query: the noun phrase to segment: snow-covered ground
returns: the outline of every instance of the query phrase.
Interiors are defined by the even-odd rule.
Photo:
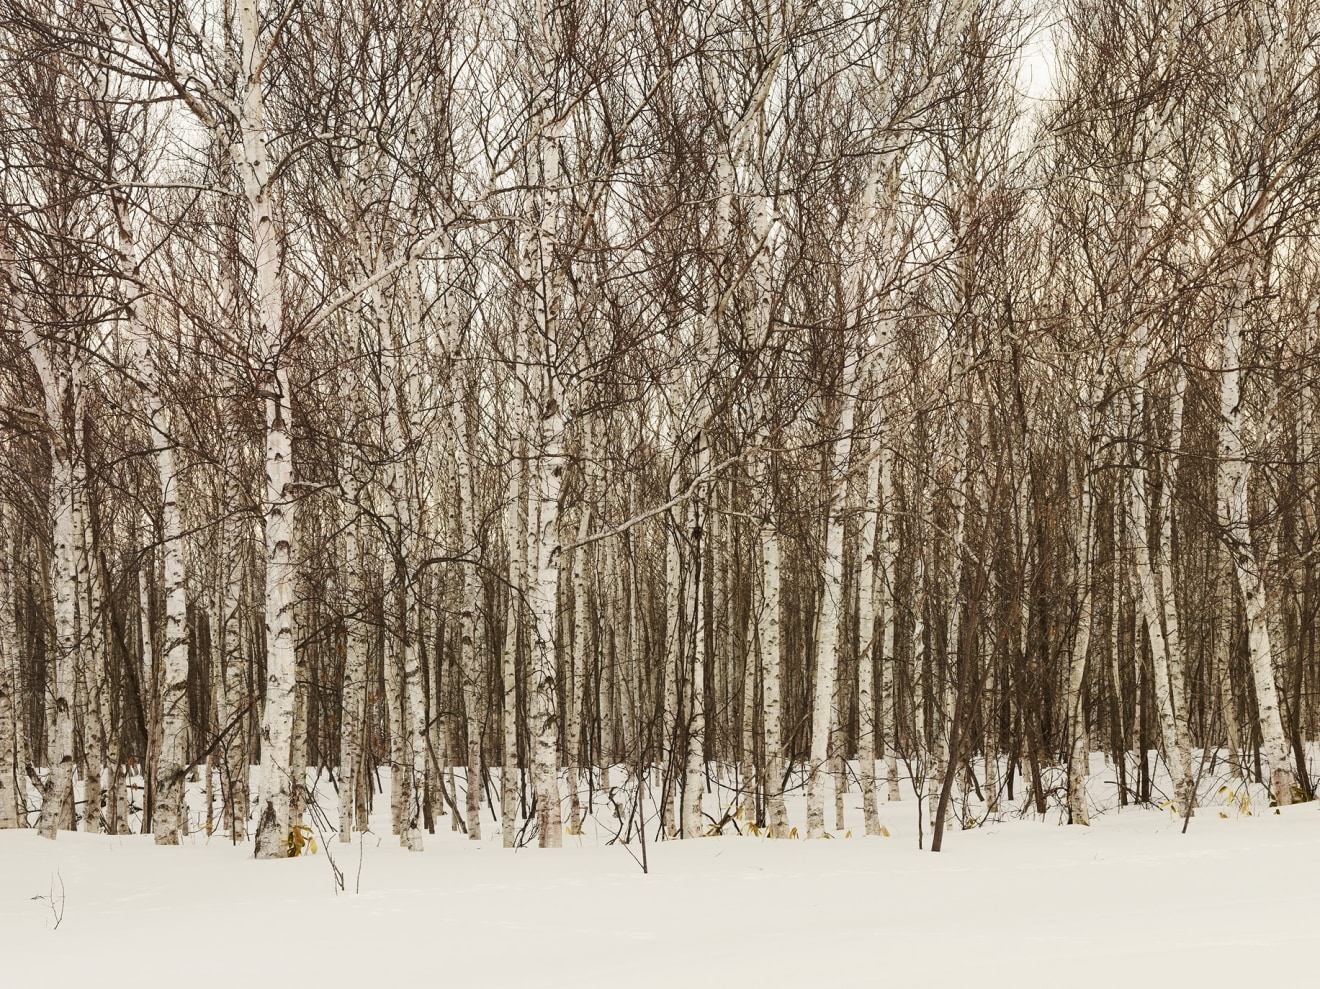
[[[495,827],[485,842],[469,842],[443,824],[421,854],[409,854],[388,833],[388,801],[377,800],[376,834],[285,862],[254,861],[250,847],[199,833],[180,848],[156,848],[150,838],[63,833],[52,843],[27,830],[0,833],[0,986],[262,987],[420,985],[475,987],[763,987],[1120,985],[1247,986],[1316,979],[1320,923],[1320,803],[1245,814],[1225,803],[1199,812],[1186,832],[1168,810],[1102,808],[1090,828],[1060,826],[1058,818],[1003,820],[949,833],[942,854],[918,851],[912,800],[883,806],[890,837],[861,837],[860,799],[855,789],[846,798],[853,837],[811,841],[735,836],[647,844],[649,874],[593,820],[561,850],[504,850]],[[346,879],[339,890],[327,851]]]

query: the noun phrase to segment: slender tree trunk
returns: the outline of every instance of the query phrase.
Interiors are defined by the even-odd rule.
[[[882,641],[885,627],[876,624],[875,604],[882,594],[883,569],[877,567],[876,554],[879,519],[881,461],[873,438],[867,449],[868,473],[863,481],[862,504],[856,560],[857,570],[856,576],[859,640],[857,687],[858,721],[858,754],[863,804],[865,834],[872,835],[880,834],[876,790],[876,755],[877,721],[875,705],[875,657],[877,640]]]
[[[104,691],[106,679],[105,594],[96,552],[95,535],[91,521],[90,491],[86,483],[85,467],[82,472],[82,542],[79,555],[80,589],[83,593],[82,604],[86,611],[84,639],[86,646],[81,673],[84,689],[83,736],[84,762],[84,830],[90,833],[100,833],[105,825],[102,813],[102,777],[106,760],[106,743]]]
[[[879,216],[878,193],[893,161],[887,157],[876,162],[870,170],[854,219],[855,227],[846,262],[848,266],[845,305],[841,384],[831,425],[834,438],[827,453],[824,509],[826,526],[822,592],[817,622],[817,657],[812,704],[811,739],[807,784],[807,837],[821,837],[824,833],[822,773],[829,755],[828,747],[833,725],[837,719],[837,673],[844,645],[840,627],[844,613],[843,564],[844,516],[849,488],[858,388],[868,382],[873,349],[884,354],[890,325],[884,320],[879,340],[862,340],[860,328],[867,302],[864,289],[867,243]],[[844,785],[840,778],[835,788]]]
[[[242,104],[240,114],[241,142],[233,147],[250,218],[261,352],[259,380],[265,403],[266,446],[265,547],[266,690],[261,722],[261,761],[255,855],[263,859],[287,857],[291,824],[292,779],[291,774],[295,690],[294,599],[295,587],[293,471],[291,432],[291,382],[284,363],[283,298],[280,269],[280,245],[272,206],[262,73],[267,53],[258,42],[261,26],[260,0],[240,0],[238,7],[241,42]]]
[[[764,451],[758,455],[756,469],[761,502],[760,548],[761,552],[759,625],[758,630],[759,658],[762,679],[764,739],[766,773],[765,786],[770,832],[777,837],[788,837],[789,824],[783,791],[787,754],[784,747],[782,722],[781,571],[781,537],[775,520],[773,487],[768,480],[770,453]],[[769,437],[763,434],[761,438],[763,447]]]
[[[524,457],[516,455],[513,459],[505,537],[509,556],[508,575],[509,593],[504,642],[501,657],[503,736],[501,779],[501,828],[503,847],[512,848],[516,844],[519,794],[518,727],[517,689],[519,678],[519,635],[527,586],[525,566],[528,524],[526,514]],[[522,452],[521,413],[514,415],[520,427],[515,430],[515,450]],[[515,398],[516,408],[521,409],[521,398]]]
[[[1220,376],[1220,399],[1219,460],[1217,481],[1219,514],[1229,545],[1229,551],[1246,614],[1249,658],[1254,681],[1262,743],[1269,766],[1271,792],[1278,805],[1290,804],[1294,776],[1289,761],[1289,749],[1282,725],[1269,630],[1269,606],[1262,572],[1250,527],[1248,501],[1249,469],[1245,438],[1247,424],[1241,391],[1244,313],[1251,288],[1249,270],[1244,262],[1236,276],[1233,304],[1224,323]]]
[[[74,684],[78,649],[76,609],[76,578],[74,500],[74,447],[69,439],[79,418],[77,365],[67,371],[50,360],[34,326],[28,321],[21,294],[13,289],[11,274],[13,259],[8,243],[0,239],[0,272],[6,284],[9,304],[42,387],[51,467],[47,505],[53,525],[52,553],[47,565],[49,596],[53,613],[54,640],[47,659],[46,710],[48,775],[44,783],[38,829],[42,836],[53,840],[65,820],[65,807],[72,799],[74,760],[73,742]]]
[[[170,441],[158,431],[153,439],[160,445],[156,457],[163,495],[162,510],[162,544],[166,619],[162,666],[160,749],[156,761],[155,804],[153,827],[156,844],[176,844],[187,823],[183,820],[184,778],[188,769],[188,736],[190,715],[187,691],[188,669],[188,636],[184,579],[182,532],[178,502],[179,483]],[[164,410],[152,409],[159,414]]]
[[[531,488],[529,558],[533,561],[529,587],[533,624],[530,712],[533,743],[532,775],[537,804],[537,817],[541,847],[562,846],[562,824],[558,770],[556,621],[559,601],[558,532],[559,498],[562,473],[563,416],[555,411],[557,399],[549,399],[550,412],[541,420],[542,433]]]
[[[811,739],[807,784],[807,837],[816,839],[824,835],[823,783],[830,753],[828,747],[835,718],[837,673],[841,649],[840,627],[842,615],[843,574],[844,496],[850,464],[855,400],[852,388],[856,370],[849,374],[841,409],[835,421],[837,438],[832,445],[826,488],[827,492],[824,576],[818,621],[817,653],[812,704]]]
[[[1145,457],[1138,442],[1133,447],[1133,466],[1129,488],[1130,540],[1140,605],[1145,618],[1152,659],[1154,691],[1166,758],[1175,788],[1175,803],[1182,802],[1183,809],[1193,799],[1191,769],[1190,742],[1177,716],[1176,706],[1184,703],[1183,698],[1175,697],[1170,668],[1181,668],[1181,662],[1171,662],[1170,652],[1181,649],[1181,640],[1176,637],[1170,638],[1164,623],[1167,615],[1161,583],[1154,559],[1159,555],[1159,543],[1152,547],[1146,484]],[[1147,364],[1147,346],[1143,324],[1139,323],[1134,393],[1134,423],[1139,426],[1144,414],[1145,390],[1142,384]]]
[[[892,467],[892,452],[886,448],[881,451],[881,469],[880,482],[882,510],[880,536],[880,564],[876,578],[876,587],[881,596],[880,618],[881,712],[881,730],[885,752],[887,800],[894,803],[901,799],[898,770],[898,728],[895,674],[899,637],[895,614],[896,592],[896,564],[898,553],[896,498]]]
[[[44,786],[42,807],[37,827],[43,837],[54,839],[57,831],[65,824],[65,808],[72,795],[74,762],[73,735],[74,672],[78,654],[78,636],[75,613],[75,580],[73,499],[73,473],[69,456],[61,450],[53,449],[50,504],[54,525],[54,539],[50,570],[55,622],[54,649],[48,660],[47,717],[49,775]]]
[[[694,495],[688,504],[691,557],[688,583],[691,591],[689,612],[690,643],[684,651],[686,658],[685,689],[682,701],[683,725],[686,742],[686,759],[682,798],[681,824],[684,838],[699,838],[705,833],[702,809],[702,795],[704,783],[706,733],[705,716],[705,675],[708,646],[705,589],[707,578],[705,562],[706,530],[706,505],[703,496]],[[709,472],[711,457],[708,432],[703,428],[698,434],[695,467],[696,477],[705,477]]]
[[[462,597],[460,607],[460,665],[466,714],[466,756],[467,774],[465,823],[469,840],[481,840],[480,802],[481,748],[484,720],[484,695],[485,679],[482,661],[484,654],[484,617],[481,612],[482,586],[479,572],[474,566],[464,565],[462,573]],[[451,404],[451,424],[455,437],[453,450],[459,491],[460,544],[464,547],[477,547],[479,539],[466,410],[463,406],[464,396],[460,393]]]
[[[685,677],[682,664],[685,653],[683,642],[682,574],[680,534],[672,523],[666,531],[666,608],[664,682],[664,701],[661,721],[662,743],[662,788],[661,815],[664,834],[669,837],[677,836],[676,818],[674,807],[677,801],[676,790],[680,748],[680,687]],[[671,479],[669,493],[673,495],[677,486],[677,479]]]
[[[222,744],[226,768],[225,781],[225,823],[234,842],[246,838],[250,808],[250,759],[249,746],[252,699],[244,638],[247,624],[244,620],[245,584],[252,556],[242,521],[237,524],[224,524],[221,528],[223,543],[221,551],[223,563],[221,596],[220,649],[223,671]],[[237,504],[239,491],[230,470],[225,486],[226,504]]]
[[[1078,539],[1080,544],[1076,551],[1076,570],[1080,602],[1076,630],[1069,667],[1067,702],[1070,745],[1068,787],[1068,808],[1070,823],[1078,825],[1090,825],[1086,794],[1086,783],[1089,773],[1089,744],[1086,714],[1083,704],[1084,681],[1092,629],[1093,597],[1092,587],[1094,494],[1091,476],[1094,444],[1090,436],[1089,393],[1082,396],[1083,412],[1082,421],[1087,443],[1087,454],[1080,466],[1078,482],[1080,515]]]
[[[349,480],[346,508],[350,515],[344,529],[345,549],[345,584],[347,592],[343,610],[344,671],[341,698],[339,788],[339,840],[343,843],[351,842],[354,823],[355,801],[358,794],[358,773],[362,768],[367,662],[367,643],[361,615],[365,608],[364,563],[360,533],[360,518],[356,503],[357,485]]]

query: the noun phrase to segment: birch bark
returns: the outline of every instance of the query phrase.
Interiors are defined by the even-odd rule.
[[[523,282],[532,286],[529,330],[534,332],[542,350],[529,368],[534,375],[533,401],[540,421],[532,437],[533,472],[529,482],[528,580],[533,630],[530,711],[533,745],[533,778],[541,847],[562,846],[562,817],[558,776],[558,661],[556,653],[560,565],[560,498],[566,459],[567,398],[561,381],[557,340],[557,314],[561,276],[555,256],[560,223],[560,146],[565,122],[555,119],[548,105],[539,107],[531,117],[540,166],[534,235],[524,238]]]
[[[83,705],[82,715],[84,795],[84,831],[100,834],[104,827],[102,778],[106,759],[106,736],[104,716],[103,690],[106,680],[105,594],[97,557],[92,520],[91,491],[87,481],[87,466],[85,458],[80,463],[76,484],[78,493],[80,543],[78,547],[78,583],[81,595],[79,606],[83,614],[82,640],[85,644],[83,660],[79,672],[82,683]]]
[[[472,564],[463,567],[460,613],[460,660],[466,716],[466,753],[467,775],[465,819],[469,840],[481,840],[480,802],[481,749],[484,721],[484,672],[482,668],[484,619],[481,613],[482,586],[479,571]],[[451,424],[455,438],[453,450],[459,490],[460,539],[465,552],[475,551],[479,544],[473,473],[469,449],[470,442],[463,390],[456,389],[457,394],[451,404]],[[457,340],[451,333],[451,353],[455,353]]]
[[[265,404],[266,444],[265,542],[266,689],[261,724],[261,757],[255,854],[258,859],[280,858],[288,856],[293,782],[291,777],[295,687],[294,612],[295,577],[293,480],[290,378],[284,363],[283,292],[280,269],[280,245],[271,199],[271,164],[268,157],[263,72],[269,52],[260,44],[261,0],[240,0],[238,8],[241,49],[242,104],[240,111],[240,141],[231,146],[249,211],[256,290],[260,356],[258,377]]]
[[[1093,597],[1092,587],[1094,510],[1092,473],[1095,443],[1091,427],[1090,392],[1084,388],[1080,404],[1082,434],[1086,440],[1086,454],[1078,470],[1079,545],[1075,552],[1078,589],[1080,601],[1076,632],[1070,657],[1067,700],[1070,743],[1068,786],[1068,807],[1070,822],[1077,825],[1090,825],[1086,796],[1086,781],[1089,774],[1089,752],[1087,724],[1083,702],[1083,688],[1092,629]]]
[[[345,503],[351,515],[345,526],[345,579],[347,591],[344,612],[344,673],[341,704],[339,787],[339,841],[351,843],[358,786],[357,777],[362,765],[367,663],[367,643],[361,615],[366,603],[362,542],[360,536],[360,518],[357,502],[359,489],[350,467],[345,484]]]
[[[760,491],[762,518],[760,528],[761,573],[758,638],[762,680],[766,776],[765,785],[769,825],[774,836],[787,837],[790,830],[783,792],[787,755],[784,749],[782,721],[781,572],[781,537],[775,521],[773,488],[769,481],[769,454],[764,448],[769,436],[762,435],[762,452],[756,459],[757,486]]]
[[[866,298],[864,291],[868,245],[880,208],[878,194],[892,163],[887,157],[875,162],[867,177],[854,221],[855,225],[846,260],[845,319],[842,335],[842,380],[833,417],[825,483],[826,530],[822,593],[819,603],[817,653],[812,700],[811,741],[807,782],[807,828],[810,839],[824,835],[823,771],[830,755],[828,748],[837,699],[837,671],[843,646],[840,630],[843,608],[843,547],[845,518],[858,394],[868,379],[872,354],[878,342],[859,339]]]
[[[1174,673],[1181,669],[1181,643],[1176,622],[1168,626],[1167,619],[1174,604],[1165,600],[1160,562],[1164,556],[1159,542],[1152,543],[1148,506],[1145,458],[1141,443],[1134,443],[1128,498],[1131,527],[1130,536],[1135,576],[1151,649],[1155,697],[1166,757],[1175,789],[1175,804],[1184,809],[1193,798],[1190,747],[1185,718],[1179,718],[1178,708],[1185,702],[1180,694],[1175,694]],[[1146,398],[1145,378],[1149,362],[1149,348],[1144,323],[1139,319],[1136,334],[1136,359],[1134,371],[1133,402],[1134,429],[1143,421]],[[1162,534],[1166,531],[1162,523],[1158,531]]]
[[[13,260],[6,243],[0,241],[0,270],[6,278],[8,297],[26,349],[36,369],[42,387],[51,466],[48,508],[52,523],[53,540],[49,566],[49,589],[54,615],[54,648],[49,658],[46,691],[47,748],[49,771],[43,787],[43,800],[37,827],[42,836],[53,840],[66,821],[66,805],[71,801],[73,780],[73,723],[74,681],[78,650],[78,631],[75,611],[76,585],[73,448],[68,422],[77,422],[78,398],[77,367],[68,368],[50,359],[25,312],[22,295],[16,290],[11,273]]]
[[[1270,788],[1277,805],[1288,805],[1292,799],[1291,789],[1295,781],[1289,762],[1289,748],[1282,727],[1269,626],[1269,608],[1262,568],[1251,531],[1248,498],[1249,462],[1245,436],[1249,428],[1242,393],[1244,356],[1242,336],[1251,285],[1249,262],[1240,262],[1231,282],[1232,298],[1223,329],[1220,371],[1220,414],[1217,495],[1220,520],[1229,543],[1229,553],[1246,613],[1249,661],[1253,675],[1263,749],[1269,764]]]
[[[893,454],[886,445],[880,452],[880,499],[882,507],[879,541],[880,557],[875,586],[881,597],[879,629],[881,652],[879,658],[881,674],[881,732],[884,746],[886,775],[886,799],[893,803],[901,799],[898,771],[898,729],[895,669],[899,638],[898,628],[895,620],[896,598],[896,564],[898,555],[897,506],[893,470]]]
[[[223,784],[225,791],[225,823],[233,840],[243,840],[247,835],[251,793],[250,780],[251,764],[249,746],[252,698],[249,678],[248,655],[244,638],[247,625],[244,619],[247,577],[251,555],[250,538],[251,522],[245,516],[234,522],[224,522],[220,527],[223,560],[219,649],[223,664],[222,707],[223,754],[226,770]],[[233,467],[228,471],[225,486],[226,504],[239,504],[238,487]]]
[[[824,836],[824,776],[829,755],[828,746],[835,713],[838,663],[841,649],[840,626],[842,603],[844,504],[850,466],[859,360],[847,355],[840,409],[836,418],[826,488],[827,492],[824,572],[818,619],[817,653],[812,704],[811,741],[807,782],[807,838],[818,838]]]
[[[48,566],[49,593],[54,617],[54,642],[47,664],[46,705],[48,776],[44,782],[38,832],[51,840],[65,823],[65,807],[72,799],[73,771],[73,696],[78,647],[74,513],[73,425],[79,421],[78,365],[51,359],[27,315],[25,303],[14,276],[14,260],[8,241],[0,236],[0,277],[4,282],[8,301],[24,346],[36,370],[42,390],[47,443],[51,464],[47,506],[52,525],[52,548]]]
[[[520,668],[519,655],[527,581],[526,555],[529,526],[526,495],[527,488],[524,399],[521,389],[516,387],[513,401],[512,456],[509,500],[506,511],[505,536],[508,555],[508,604],[501,660],[503,735],[501,778],[501,830],[503,846],[510,849],[516,844],[519,794],[518,736],[519,732],[517,695]],[[523,372],[520,342],[513,369],[516,380]]]
[[[127,319],[135,372],[146,417],[161,495],[161,552],[164,574],[165,633],[161,658],[161,672],[159,745],[155,762],[153,828],[156,844],[177,845],[183,827],[182,812],[190,714],[187,693],[188,665],[188,636],[182,530],[179,501],[180,481],[176,467],[171,415],[158,387],[163,375],[153,358],[151,333],[145,322],[144,300],[131,280],[128,289]],[[124,274],[136,280],[141,262],[128,205],[117,195],[114,199],[118,258]]]
[[[884,629],[876,624],[875,604],[878,599],[877,584],[881,580],[876,559],[881,461],[876,448],[877,438],[873,436],[868,441],[866,457],[868,470],[863,482],[862,505],[857,552],[857,571],[856,576],[859,640],[857,693],[859,732],[858,746],[859,774],[863,800],[865,834],[880,834],[876,792],[876,757],[877,721],[875,699],[875,660],[877,640],[883,640]]]

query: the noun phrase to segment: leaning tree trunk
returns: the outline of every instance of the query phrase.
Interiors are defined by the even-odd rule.
[[[1186,702],[1173,677],[1182,669],[1181,642],[1176,624],[1167,621],[1176,603],[1165,599],[1173,590],[1161,579],[1164,569],[1162,563],[1170,549],[1162,544],[1166,529],[1161,525],[1153,542],[1148,511],[1150,503],[1146,482],[1146,458],[1140,442],[1134,442],[1128,497],[1134,570],[1152,658],[1155,697],[1166,758],[1175,789],[1175,803],[1185,810],[1194,799],[1190,747],[1185,718],[1179,718],[1178,710]],[[1133,393],[1133,428],[1139,428],[1145,414],[1145,376],[1148,365],[1148,346],[1144,323],[1138,321]]]
[[[1249,658],[1254,681],[1263,751],[1268,759],[1271,791],[1278,805],[1291,803],[1294,778],[1289,759],[1289,749],[1282,725],[1268,623],[1269,605],[1265,585],[1250,527],[1248,500],[1249,467],[1244,432],[1248,428],[1242,395],[1243,335],[1245,309],[1251,288],[1248,263],[1242,262],[1236,275],[1232,305],[1224,324],[1220,373],[1220,404],[1219,457],[1217,480],[1219,514],[1246,614]]]

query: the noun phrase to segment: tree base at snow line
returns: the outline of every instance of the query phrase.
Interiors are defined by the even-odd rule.
[[[254,856],[258,859],[288,858],[287,835],[282,833],[275,807],[268,801],[264,808],[256,830]]]

